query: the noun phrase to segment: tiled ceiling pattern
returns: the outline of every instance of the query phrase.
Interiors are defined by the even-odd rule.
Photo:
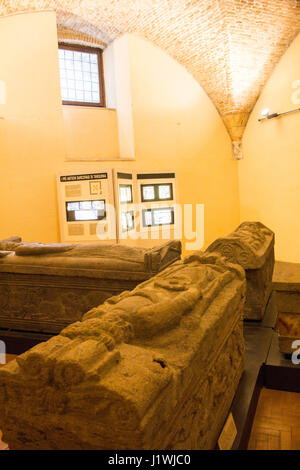
[[[166,51],[187,69],[204,88],[221,114],[233,140],[240,140],[249,115],[262,88],[277,62],[300,30],[300,0],[42,0],[0,0],[0,15],[21,11],[28,11],[54,8],[57,12],[59,36],[71,40],[76,39],[97,44],[107,44],[124,33],[138,33]]]

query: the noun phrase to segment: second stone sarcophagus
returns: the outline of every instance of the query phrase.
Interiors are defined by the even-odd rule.
[[[131,292],[125,292],[86,313],[82,321],[70,325],[58,335],[26,352],[0,370],[0,428],[3,432],[3,439],[13,449],[213,449],[225,420],[243,370],[244,348],[242,317],[246,286],[244,270],[240,266],[231,264],[218,255],[198,252],[182,261],[178,261],[156,276],[140,285]]]
[[[246,270],[247,288],[245,311],[245,319],[254,320],[260,320],[263,318],[268,300],[272,291],[272,278],[274,266],[274,233],[260,222],[244,222],[233,232],[225,237],[217,239],[207,248],[206,252],[217,252],[233,263],[238,263]]]
[[[136,248],[101,243],[85,244],[54,244],[44,245],[36,243],[23,243],[19,237],[13,237],[9,239],[0,241],[0,328],[4,328],[41,333],[58,333],[65,326],[80,319],[87,310],[103,302],[108,298],[127,290],[131,290],[140,283],[148,279],[181,257],[181,243],[177,241],[172,241],[152,249]]]
[[[292,354],[298,346],[294,343],[300,340],[300,263],[280,262],[276,261],[273,279],[273,288],[275,292],[275,296],[278,314],[276,327],[278,334],[278,341],[280,351],[285,354]]]

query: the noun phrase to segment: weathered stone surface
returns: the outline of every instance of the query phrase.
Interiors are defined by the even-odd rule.
[[[266,227],[261,222],[244,222],[233,232],[227,236],[216,240],[207,248],[206,252],[218,252],[231,262],[240,264],[246,270],[247,290],[245,309],[245,319],[256,320],[260,320],[263,318],[268,300],[272,290],[272,279],[274,264],[274,233]]]
[[[0,327],[5,328],[50,333],[58,333],[65,326],[80,319],[85,312],[91,308],[102,303],[108,298],[125,290],[131,290],[139,283],[148,279],[181,257],[181,243],[177,241],[172,241],[152,249],[132,248],[116,245],[107,245],[100,243],[80,245],[52,244],[47,245],[27,243],[22,243],[21,238],[13,240],[0,242],[0,246],[9,246],[15,250],[4,257],[0,257]]]
[[[276,262],[275,265],[273,280],[273,288],[275,292],[278,315],[276,328],[278,333],[279,343],[279,348],[282,353],[291,354],[294,350],[292,347],[292,343],[296,340],[300,340],[300,264],[284,262]]]
[[[16,247],[15,252],[16,256],[28,256],[49,255],[59,253],[66,253],[67,251],[74,250],[74,245],[70,244],[56,243],[51,244],[29,243],[20,243],[20,245]]]
[[[124,292],[87,312],[82,321],[70,325],[57,336],[33,348],[0,370],[0,427],[3,431],[3,439],[14,449],[213,449],[227,414],[243,369],[244,346],[242,320],[246,283],[243,269],[226,261],[218,255],[198,252],[182,261],[178,261],[164,271],[135,288],[132,292]]]
[[[13,236],[6,239],[0,240],[0,250],[9,251],[13,251],[21,242],[22,241],[20,237],[16,236]]]

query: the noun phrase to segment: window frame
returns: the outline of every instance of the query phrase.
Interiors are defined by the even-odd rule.
[[[91,47],[80,45],[70,44],[59,42],[58,45],[58,49],[72,50],[73,51],[84,52],[96,54],[98,55],[98,65],[99,87],[99,91],[100,101],[99,103],[75,101],[68,101],[62,100],[63,105],[79,106],[94,107],[102,107],[102,108],[106,106],[105,101],[104,73],[103,68],[103,50],[97,47]]]

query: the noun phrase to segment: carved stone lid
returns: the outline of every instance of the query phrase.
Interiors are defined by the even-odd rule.
[[[300,263],[296,263],[284,262],[277,261],[274,267],[273,282],[273,286],[274,290],[281,291],[293,291],[300,292]]]
[[[3,255],[0,259],[0,272],[27,274],[39,274],[104,278],[134,280],[143,280],[158,272],[180,258],[181,254],[181,242],[174,240],[150,249],[100,243],[78,244],[52,244],[26,243],[10,239],[0,241],[0,250],[4,250]],[[9,255],[8,250],[12,250]]]
[[[260,222],[243,222],[235,231],[224,237],[216,239],[205,251],[212,252],[218,252],[228,260],[234,263],[238,263],[245,269],[258,269],[262,267],[270,251],[274,246],[274,233]]]

